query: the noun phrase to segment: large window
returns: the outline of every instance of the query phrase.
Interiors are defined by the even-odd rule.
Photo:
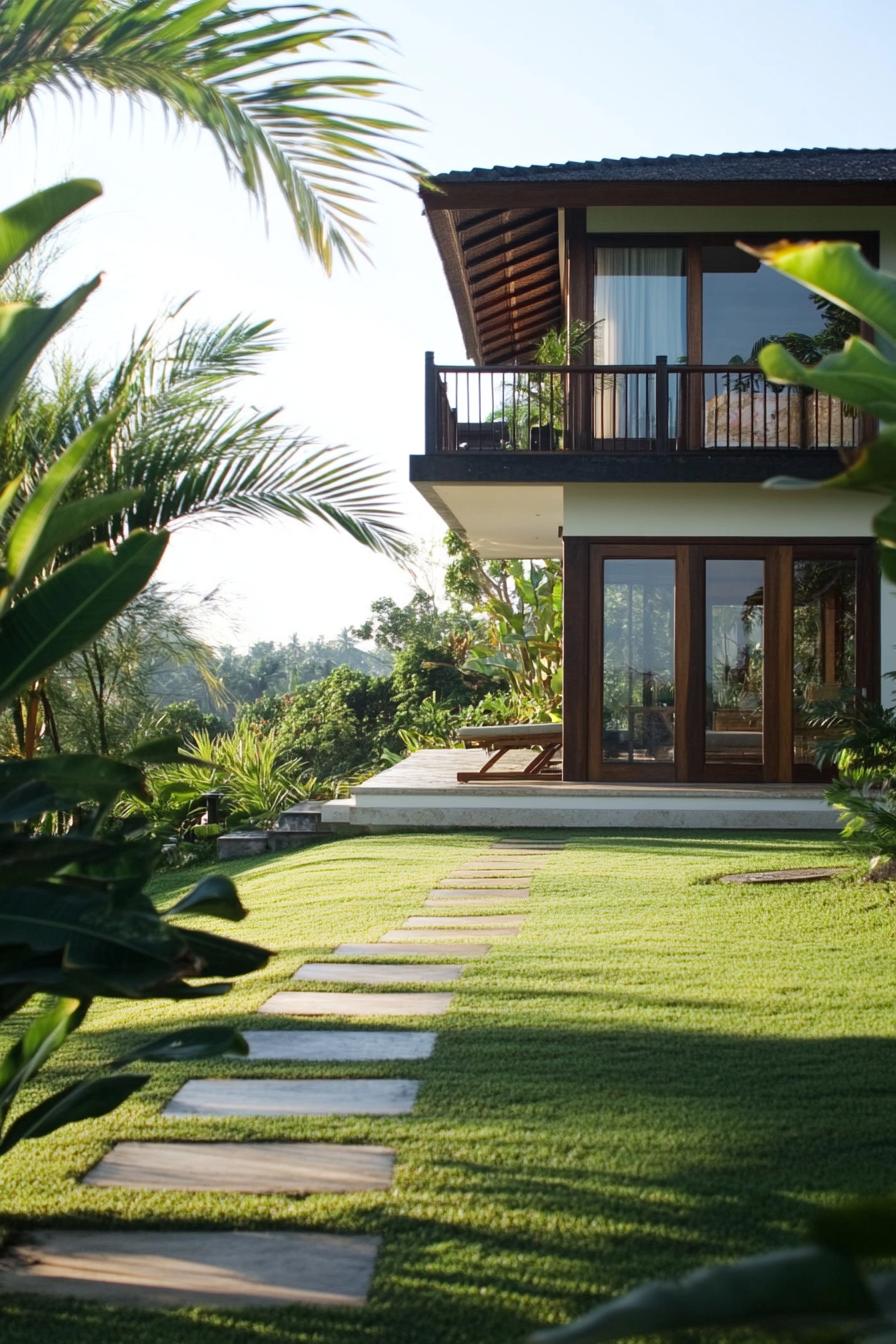
[[[593,256],[594,364],[612,369],[596,377],[593,411],[594,438],[598,440],[626,440],[645,448],[657,437],[657,405],[665,407],[668,423],[661,423],[662,437],[682,446],[716,448],[853,448],[862,440],[862,416],[828,395],[769,384],[754,370],[761,347],[780,340],[799,360],[813,364],[858,330],[858,319],[768,268],[730,241],[715,238],[641,237],[595,241]],[[650,368],[660,356],[668,360],[669,376],[660,394]],[[638,373],[618,372],[619,365],[646,366]],[[693,366],[709,366],[703,374]]]
[[[702,279],[702,360],[709,364],[755,363],[759,348],[773,340],[785,340],[795,352],[801,350],[807,359],[816,360],[827,349],[840,347],[848,330],[857,325],[834,305],[813,295],[807,290],[733,245],[705,245],[700,248]]]

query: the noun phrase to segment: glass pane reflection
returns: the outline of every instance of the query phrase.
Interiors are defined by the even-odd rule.
[[[622,762],[673,762],[675,717],[674,646],[675,561],[670,559],[607,559],[604,563],[603,618],[603,760]]]
[[[705,759],[708,764],[761,764],[763,759],[764,633],[764,562],[756,558],[706,561],[706,688]]]

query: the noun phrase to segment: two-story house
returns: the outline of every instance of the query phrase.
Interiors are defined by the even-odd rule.
[[[853,493],[772,491],[762,483],[779,474],[819,479],[832,475],[871,429],[861,416],[832,398],[767,385],[754,362],[762,343],[783,337],[809,360],[841,344],[854,319],[760,264],[735,243],[827,237],[856,239],[870,260],[896,273],[896,151],[830,149],[616,160],[445,173],[422,196],[472,364],[447,367],[427,358],[425,453],[410,457],[411,480],[441,516],[485,558],[563,556],[565,584],[563,781],[778,783],[819,780],[813,755],[824,707],[881,693],[881,679],[895,667],[896,603],[879,585],[870,536],[874,499]],[[533,350],[548,329],[569,331],[572,341],[562,365],[533,365]]]

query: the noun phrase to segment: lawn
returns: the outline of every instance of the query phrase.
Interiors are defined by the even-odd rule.
[[[363,1066],[363,1076],[418,1076],[424,1083],[414,1114],[400,1118],[160,1120],[159,1109],[189,1075],[353,1076],[362,1066],[231,1062],[155,1067],[151,1084],[114,1115],[18,1148],[1,1166],[0,1222],[15,1230],[32,1225],[308,1228],[379,1234],[384,1238],[369,1307],[360,1311],[127,1311],[21,1297],[2,1301],[3,1344],[96,1344],[97,1337],[134,1344],[219,1344],[225,1327],[228,1344],[461,1344],[519,1341],[534,1325],[560,1321],[648,1276],[678,1274],[703,1261],[788,1243],[799,1236],[810,1204],[889,1188],[896,1184],[892,905],[886,888],[859,884],[861,863],[831,837],[662,833],[575,835],[534,879],[532,906],[523,932],[469,967],[447,1016],[405,1025],[439,1029],[439,1043],[430,1061]],[[118,1005],[94,1013],[64,1056],[72,1066],[119,1052],[140,1031],[214,1018],[242,1027],[291,1028],[296,1020],[252,1017],[259,1004],[306,959],[321,959],[339,942],[373,940],[419,910],[429,886],[489,841],[465,835],[361,837],[278,858],[229,864],[251,913],[238,932],[278,951],[268,968],[242,982],[227,999],[153,1008]],[[339,1139],[392,1145],[398,1154],[395,1186],[390,1193],[288,1197],[129,1192],[82,1188],[77,1180],[117,1138]],[[737,887],[713,880],[726,871],[836,862],[852,864],[848,878],[796,886]],[[70,1078],[60,1065],[46,1081],[60,1085]],[[184,885],[181,877],[164,881],[167,895]]]

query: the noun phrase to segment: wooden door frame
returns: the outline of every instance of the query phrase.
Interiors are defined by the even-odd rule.
[[[750,538],[734,542],[727,538],[650,538],[641,542],[631,537],[577,537],[564,539],[564,780],[582,782],[817,782],[822,776],[812,767],[794,766],[792,672],[793,647],[792,592],[794,560],[854,557],[857,567],[856,680],[862,694],[876,701],[880,695],[879,578],[870,538]],[[603,561],[608,558],[674,558],[676,563],[675,634],[676,715],[673,763],[630,765],[602,760]],[[777,632],[764,669],[763,765],[750,772],[739,766],[706,768],[703,731],[705,656],[705,559],[710,558],[762,558],[765,562],[766,630]]]

